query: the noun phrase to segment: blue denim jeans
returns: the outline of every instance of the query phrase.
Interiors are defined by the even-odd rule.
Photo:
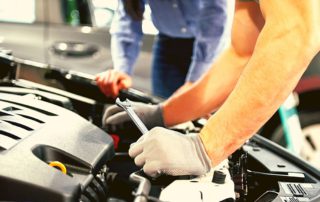
[[[170,37],[163,34],[159,34],[154,44],[153,49],[152,79],[152,93],[157,96],[167,98],[177,90],[181,86],[184,84],[192,58],[194,40],[193,38],[189,39],[175,38]]]

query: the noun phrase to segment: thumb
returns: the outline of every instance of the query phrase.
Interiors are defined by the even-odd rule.
[[[132,85],[132,79],[129,77],[122,77],[119,81],[119,87],[120,89],[127,88],[131,87]]]

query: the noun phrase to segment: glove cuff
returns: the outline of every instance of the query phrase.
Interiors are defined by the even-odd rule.
[[[148,119],[150,120],[146,120],[146,125],[149,130],[157,126],[161,127],[165,127],[164,121],[163,118],[163,112],[162,107],[159,103],[158,105],[154,105],[151,107],[154,107],[153,112],[152,111],[151,116],[148,116]]]
[[[198,134],[190,134],[191,139],[192,139],[195,144],[195,148],[197,152],[197,154],[202,164],[204,169],[205,169],[204,173],[206,173],[210,171],[211,167],[211,160],[207,154],[205,150],[204,146]]]

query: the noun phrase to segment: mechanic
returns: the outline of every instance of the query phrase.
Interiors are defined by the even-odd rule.
[[[208,72],[188,90],[173,96],[160,105],[161,110],[154,113],[156,106],[141,104],[134,109],[144,121],[148,123],[149,128],[156,126],[147,121],[158,123],[162,121],[163,126],[170,126],[200,117],[205,114],[215,111],[199,134],[182,135],[174,131],[159,127],[155,127],[130,147],[129,154],[138,166],[143,166],[144,171],[149,175],[154,176],[160,172],[172,175],[187,175],[192,174],[199,175],[204,173],[230,155],[255,133],[272,116],[294,88],[310,62],[320,49],[320,0],[260,0],[259,3],[252,1],[237,0],[232,31],[232,41],[229,48],[219,57]],[[112,125],[121,112],[114,114],[108,111],[106,123]]]
[[[226,30],[227,12],[227,2],[224,0],[192,0],[188,1],[178,0],[164,1],[147,1],[152,11],[152,21],[159,32],[153,48],[152,75],[152,94],[166,98],[183,85],[188,86],[199,78],[210,66],[212,62],[222,50],[225,45],[227,34]],[[121,0],[112,24],[111,31],[112,36],[111,41],[111,50],[114,69],[101,73],[96,76],[97,83],[103,93],[107,96],[116,97],[120,89],[131,87],[132,81],[131,76],[133,71],[133,67],[139,52],[143,34],[142,31],[142,23],[145,0]]]

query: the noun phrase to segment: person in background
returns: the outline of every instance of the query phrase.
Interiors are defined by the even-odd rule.
[[[226,27],[227,19],[227,2],[224,0],[149,0],[148,3],[151,9],[152,20],[159,33],[153,47],[152,76],[152,93],[157,96],[167,98],[175,92],[180,86],[186,87],[197,80],[208,68],[211,63],[215,59],[225,46],[227,35]],[[130,87],[132,84],[132,79],[133,67],[138,56],[143,35],[142,30],[142,26],[143,14],[145,6],[145,0],[119,0],[119,5],[111,27],[111,50],[114,69],[103,72],[96,76],[96,81],[102,92],[107,96],[116,97],[121,89]]]
[[[235,15],[232,30],[231,44],[220,56],[205,75],[187,90],[172,97],[159,105],[140,104],[134,108],[138,115],[148,126],[151,130],[130,147],[129,154],[134,160],[137,165],[143,167],[144,172],[154,177],[160,173],[172,175],[200,175],[205,173],[213,166],[217,165],[231,154],[253,135],[257,132],[260,127],[272,116],[292,91],[313,58],[320,50],[320,0],[262,0],[258,1],[242,0],[236,0]],[[200,117],[215,110],[215,112],[202,129],[199,134],[193,134],[183,135],[177,132],[156,126],[170,126]],[[105,124],[121,124],[122,119],[116,119],[122,112],[113,113],[107,110],[105,118]],[[156,107],[160,108],[156,114],[151,110]]]

